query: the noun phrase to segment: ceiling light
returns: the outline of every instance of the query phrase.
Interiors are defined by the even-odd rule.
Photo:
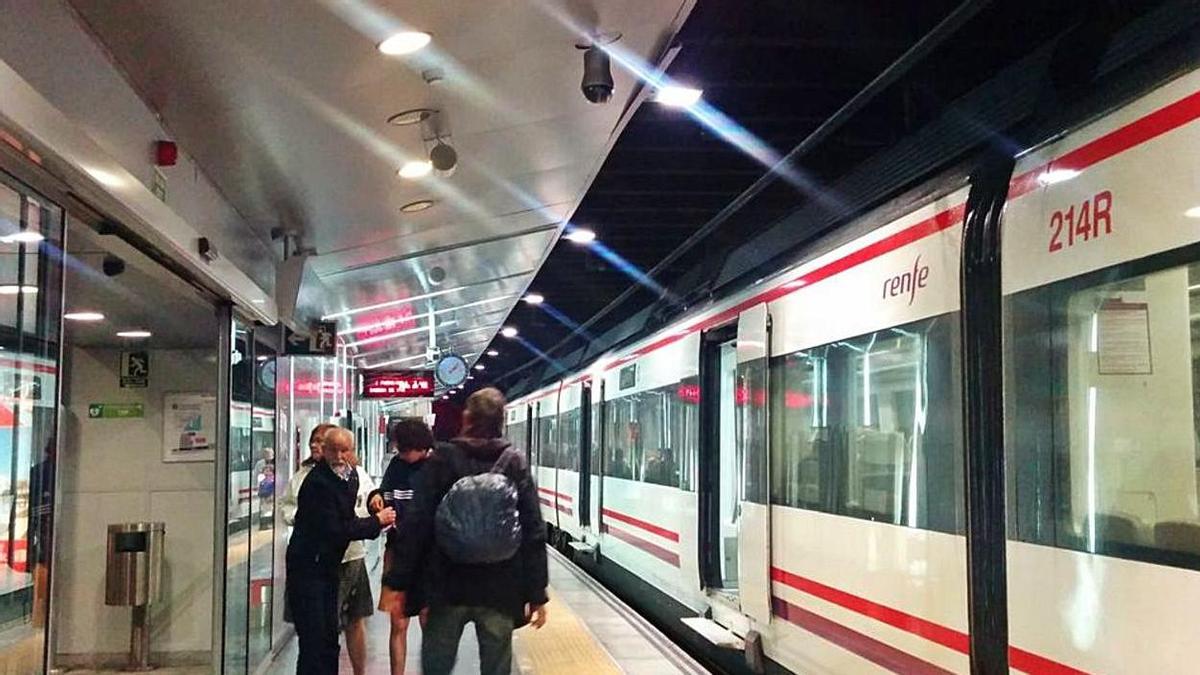
[[[95,322],[105,320],[105,315],[101,313],[92,311],[77,311],[64,314],[64,318],[68,320],[86,322]]]
[[[0,285],[0,295],[17,295],[18,293],[27,294],[35,294],[38,290],[38,286],[26,285],[21,286],[10,284]]]
[[[1184,212],[1184,215],[1189,218],[1200,218],[1200,206],[1196,206],[1188,209]]]
[[[488,357],[494,357],[499,356],[499,352],[495,349],[491,349],[486,352]]]
[[[578,244],[587,244],[592,242],[596,239],[596,235],[592,230],[579,228],[573,228],[563,237],[565,239]]]
[[[501,329],[500,333],[503,337],[510,338],[515,338],[518,334],[518,330],[514,327],[510,326],[506,326]]]
[[[539,305],[543,303],[545,299],[544,296],[538,293],[527,293],[523,298],[524,302],[531,305]]]
[[[697,103],[701,97],[702,90],[686,87],[672,85],[664,87],[658,90],[655,96],[654,100],[668,106],[684,108],[689,107]]]
[[[126,183],[125,179],[118,175],[103,169],[91,167],[85,167],[85,171],[93,178],[105,186],[116,188],[124,187]]]
[[[134,339],[148,338],[152,336],[152,333],[148,331],[138,329],[140,330],[132,330],[120,331],[115,334],[119,337]]]
[[[400,112],[388,118],[386,123],[397,126],[409,126],[419,124],[430,118],[437,111],[429,108],[418,108]]]
[[[474,376],[472,375],[468,375],[466,379],[469,380],[473,380],[474,378]]]
[[[420,178],[428,175],[433,170],[433,164],[427,160],[413,160],[407,162],[399,169],[398,174],[401,178],[410,179]]]
[[[400,211],[406,213],[417,213],[431,208],[436,203],[432,200],[426,199],[422,199],[405,204],[400,207]]]
[[[378,45],[379,52],[391,56],[411,54],[427,46],[431,40],[431,36],[427,33],[416,31],[403,31],[392,35]]]
[[[485,370],[485,366],[482,364],[477,364],[474,366],[474,370],[481,371]]]
[[[261,355],[256,357],[256,361],[262,362],[266,361],[271,357],[263,355]]]
[[[1079,175],[1079,171],[1071,169],[1051,169],[1044,172],[1037,177],[1038,182],[1044,186],[1047,186],[1063,182],[1074,178]]]
[[[29,244],[43,241],[44,237],[41,233],[31,230],[23,230],[1,237],[0,242],[5,243],[25,243]]]

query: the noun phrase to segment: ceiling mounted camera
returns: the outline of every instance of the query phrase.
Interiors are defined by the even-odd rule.
[[[594,104],[604,104],[608,102],[613,94],[614,84],[609,56],[601,47],[593,45],[584,50],[584,68],[581,86],[582,93],[588,101]]]
[[[605,104],[610,100],[614,90],[614,82],[611,70],[611,61],[606,46],[620,40],[622,36],[621,32],[594,33],[588,41],[577,43],[575,48],[583,51],[584,68],[581,84],[581,90],[586,99],[593,104]]]
[[[452,174],[457,164],[457,153],[453,147],[443,142],[439,139],[437,143],[430,151],[429,158],[434,170],[440,175],[447,177]]]
[[[433,266],[428,272],[427,276],[428,280],[431,285],[439,285],[446,279],[446,273],[443,267],[437,266]]]
[[[111,254],[106,254],[102,261],[102,270],[105,275],[109,277],[115,277],[121,274],[125,271],[126,265],[125,261],[119,257]]]

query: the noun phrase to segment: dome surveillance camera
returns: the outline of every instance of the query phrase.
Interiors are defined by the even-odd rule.
[[[435,266],[428,271],[427,277],[430,284],[435,285],[441,284],[446,279],[446,273],[443,267]]]
[[[115,277],[121,274],[125,271],[126,264],[124,260],[112,254],[106,254],[102,261],[102,270],[105,275],[109,277]]]
[[[429,156],[431,164],[436,172],[443,176],[448,176],[452,174],[457,164],[457,154],[453,147],[445,143],[439,141],[431,150]]]
[[[593,45],[584,50],[584,70],[581,85],[582,92],[588,101],[595,104],[603,104],[608,102],[612,96],[614,85],[611,69],[610,59],[607,53],[598,46]]]

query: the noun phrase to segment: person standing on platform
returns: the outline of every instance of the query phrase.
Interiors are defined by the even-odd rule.
[[[286,553],[287,586],[286,598],[291,610],[299,642],[298,675],[334,675],[338,670],[339,570],[350,541],[377,537],[382,528],[395,522],[394,509],[385,508],[373,516],[361,517],[354,512],[358,493],[358,473],[354,469],[354,435],[345,429],[335,428],[324,433],[322,458],[316,462],[298,490],[293,532]]]
[[[392,568],[398,544],[398,529],[404,528],[415,494],[420,491],[422,469],[434,442],[433,433],[420,417],[407,417],[399,420],[389,429],[389,445],[397,451],[387,468],[381,481],[375,507],[392,506],[396,512],[396,528],[388,531],[384,562],[384,577]],[[381,588],[379,609],[391,612],[390,653],[391,675],[404,675],[406,662],[408,629],[411,617],[419,615],[422,627],[427,622],[419,580],[414,579],[406,594],[403,606],[397,611],[391,611],[394,592],[385,586]]]
[[[545,527],[530,470],[523,454],[502,438],[505,399],[497,389],[485,388],[467,399],[461,435],[449,443],[437,445],[422,470],[422,484],[399,532],[392,568],[384,579],[384,585],[394,591],[389,612],[404,612],[407,594],[420,578],[428,605],[428,619],[423,631],[422,668],[425,675],[447,675],[453,670],[461,634],[467,623],[474,622],[479,645],[481,675],[509,675],[512,669],[512,630],[530,623],[538,629],[545,624],[548,578]]]

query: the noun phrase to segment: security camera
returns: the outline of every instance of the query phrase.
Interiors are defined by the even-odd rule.
[[[596,104],[603,104],[609,101],[613,93],[614,85],[608,54],[599,46],[593,45],[584,50],[584,68],[581,86],[582,93],[589,102]]]
[[[431,164],[436,172],[444,177],[452,175],[457,164],[457,154],[453,147],[443,142],[439,141],[431,150],[429,155]]]
[[[446,279],[446,273],[443,267],[435,266],[429,270],[427,275],[429,283],[432,285],[439,285]]]
[[[114,255],[106,254],[102,261],[102,270],[107,277],[116,277],[124,272],[126,265],[124,260]]]

